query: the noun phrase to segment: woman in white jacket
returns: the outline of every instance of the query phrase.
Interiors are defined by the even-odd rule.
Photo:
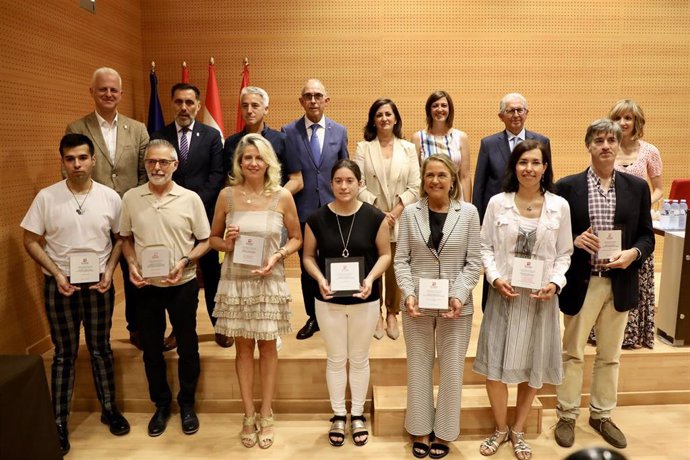
[[[510,156],[502,193],[490,198],[481,231],[481,254],[487,281],[492,286],[482,321],[474,367],[474,371],[487,376],[486,385],[496,425],[495,433],[481,443],[480,453],[486,456],[493,455],[502,444],[510,440],[513,445],[515,456],[520,460],[530,459],[532,452],[524,440],[524,424],[536,392],[545,383],[559,385],[562,379],[562,366],[558,299],[557,295],[566,283],[565,277],[573,250],[569,206],[566,200],[550,192],[553,188],[553,174],[550,156],[542,144],[534,140],[526,140],[516,146]],[[508,384],[518,384],[517,408],[512,428],[508,426],[507,415]]]
[[[363,182],[360,188],[358,198],[362,201],[373,205],[385,214],[385,220],[390,231],[391,255],[395,258],[396,241],[398,226],[398,219],[406,205],[416,202],[419,197],[420,174],[415,145],[402,139],[402,121],[397,107],[391,99],[382,98],[376,100],[369,109],[368,120],[364,128],[364,141],[358,142],[354,159],[361,171]],[[374,335],[375,339],[382,339],[384,331],[394,341],[399,335],[397,316],[400,310],[400,291],[397,285],[392,263],[383,276],[385,292],[380,298],[386,309],[386,323],[380,315]]]

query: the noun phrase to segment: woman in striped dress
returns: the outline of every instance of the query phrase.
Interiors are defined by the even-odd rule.
[[[500,445],[510,440],[518,460],[530,460],[532,452],[524,440],[524,424],[536,392],[545,383],[559,385],[562,379],[562,366],[558,299],[557,294],[566,284],[565,274],[570,265],[570,257],[573,251],[569,206],[566,200],[550,192],[553,188],[553,172],[549,153],[540,142],[528,139],[517,145],[510,156],[504,180],[504,193],[496,195],[489,200],[481,232],[481,254],[487,280],[491,287],[481,326],[474,367],[474,371],[486,376],[486,387],[495,421],[496,431],[480,444],[480,454],[487,456],[495,454]],[[512,428],[507,425],[508,384],[518,384],[516,416]],[[535,284],[531,284],[521,276],[532,267]]]
[[[425,159],[434,154],[445,154],[453,161],[460,177],[460,199],[471,203],[471,195],[470,156],[468,134],[453,127],[454,113],[454,105],[451,96],[446,91],[440,90],[431,94],[428,98],[425,105],[427,128],[412,134],[412,141],[415,145],[419,157],[420,165]]]
[[[481,263],[479,244],[479,215],[473,204],[460,201],[460,181],[454,164],[448,156],[436,153],[425,160],[422,167],[421,200],[405,207],[400,220],[394,267],[397,281],[400,286],[403,310],[402,321],[406,344],[408,371],[408,389],[405,428],[413,438],[413,456],[418,457],[442,458],[449,453],[449,443],[459,436],[461,397],[464,363],[471,331],[473,307],[472,291],[479,279]],[[430,284],[437,280],[448,280],[448,290],[441,305],[425,304],[427,298],[420,298],[420,284]],[[435,353],[439,361],[439,388],[437,405],[434,409],[433,372]]]

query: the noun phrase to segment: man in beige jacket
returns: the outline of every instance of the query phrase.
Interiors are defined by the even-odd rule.
[[[76,133],[85,135],[91,139],[95,148],[94,156],[97,160],[91,176],[94,180],[113,189],[122,197],[126,191],[148,181],[144,165],[144,153],[150,137],[144,124],[119,113],[117,109],[123,94],[121,78],[117,71],[111,68],[103,67],[94,71],[89,90],[95,104],[95,111],[67,125],[66,133]],[[126,304],[126,317],[131,343],[140,348],[135,306],[136,302],[136,290],[129,280],[128,266],[122,258],[120,264],[123,273]]]

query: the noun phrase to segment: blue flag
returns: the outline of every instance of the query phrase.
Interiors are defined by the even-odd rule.
[[[165,126],[157,89],[158,84],[157,77],[154,70],[151,70],[150,75],[150,94],[148,118],[147,125],[147,129],[150,134],[160,130]]]

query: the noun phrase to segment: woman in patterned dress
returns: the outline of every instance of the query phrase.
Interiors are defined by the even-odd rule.
[[[431,94],[428,98],[425,105],[427,128],[413,134],[412,141],[415,145],[419,158],[420,166],[425,159],[434,154],[444,154],[450,157],[455,165],[460,178],[461,199],[467,202],[471,202],[470,153],[468,135],[463,131],[453,128],[454,112],[454,105],[451,96],[445,91],[439,90]]]
[[[620,150],[616,158],[615,168],[619,171],[637,176],[645,180],[649,180],[652,189],[651,196],[652,206],[663,197],[662,175],[662,163],[659,151],[655,146],[641,139],[644,133],[645,117],[643,110],[635,101],[627,99],[617,101],[610,110],[609,118],[620,125],[623,133]],[[630,310],[623,341],[623,348],[638,349],[644,347],[652,349],[654,345],[655,329],[655,300],[654,277],[654,263],[653,254],[644,261],[639,271],[639,304],[638,308]],[[596,343],[596,337],[593,329],[590,335],[590,341]]]
[[[493,196],[488,204],[481,231],[481,252],[486,277],[491,287],[481,326],[474,366],[474,371],[486,376],[486,387],[495,421],[496,431],[480,444],[480,453],[485,456],[494,455],[502,444],[510,440],[518,460],[529,460],[532,454],[530,447],[524,440],[524,424],[537,391],[545,383],[557,385],[561,383],[562,373],[560,322],[557,293],[564,287],[573,249],[569,206],[566,200],[550,192],[553,188],[553,172],[548,152],[542,144],[535,140],[528,139],[518,144],[510,155],[503,187],[504,193]],[[520,273],[520,266],[543,262],[541,272],[534,268],[539,287],[522,284],[516,278]],[[509,427],[507,417],[508,384],[518,384],[517,406],[513,427]]]
[[[248,134],[241,139],[235,152],[230,186],[224,189],[217,200],[211,233],[210,246],[225,253],[213,316],[217,318],[215,332],[235,338],[236,356],[236,368],[244,410],[243,427],[239,437],[246,448],[257,444],[264,449],[272,446],[274,437],[272,404],[278,362],[276,346],[277,337],[291,332],[289,303],[290,295],[285,279],[283,260],[300,248],[302,240],[295,203],[290,192],[280,186],[280,166],[270,143],[259,134]],[[253,399],[254,389],[254,349],[258,342],[262,401],[260,412],[256,414]],[[252,239],[258,246],[255,251],[262,254],[258,265],[250,259],[238,259],[241,252],[235,253],[238,243],[247,248]],[[288,239],[284,246],[279,247],[283,228],[287,229]]]

